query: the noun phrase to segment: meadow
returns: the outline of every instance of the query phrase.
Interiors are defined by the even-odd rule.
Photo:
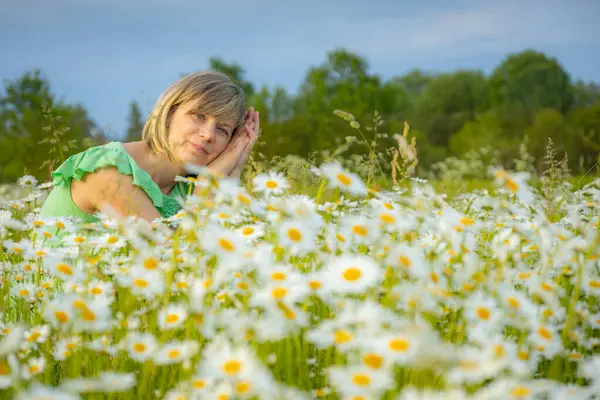
[[[106,210],[100,223],[80,226],[76,220],[61,217],[42,220],[36,213],[51,185],[26,176],[5,191],[0,211],[0,267],[3,275],[0,291],[0,397],[24,399],[353,399],[593,399],[600,393],[600,269],[600,180],[590,176],[572,178],[550,152],[546,172],[535,176],[522,156],[510,170],[497,165],[462,164],[467,173],[476,168],[481,179],[465,178],[457,163],[447,163],[443,180],[415,178],[416,146],[405,129],[393,154],[387,187],[379,181],[377,154],[371,153],[359,164],[334,159],[300,170],[292,165],[255,170],[243,181],[220,180],[201,168],[197,178],[180,178],[204,189],[204,196],[189,196],[176,216],[150,223],[132,218],[119,218]],[[351,115],[339,114],[353,123]]]

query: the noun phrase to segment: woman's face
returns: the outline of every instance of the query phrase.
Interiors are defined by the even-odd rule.
[[[183,163],[191,163],[199,165],[206,165],[214,159],[225,149],[232,137],[236,123],[236,120],[223,121],[219,121],[213,116],[197,112],[192,103],[180,105],[173,113],[170,120],[168,132],[168,137],[169,145],[176,159]]]

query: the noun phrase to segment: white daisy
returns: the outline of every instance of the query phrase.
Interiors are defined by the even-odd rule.
[[[172,341],[166,343],[154,354],[154,362],[158,365],[165,365],[179,363],[188,360],[196,354],[199,349],[199,343],[193,340],[183,341],[172,340]]]
[[[330,293],[361,293],[369,288],[377,285],[383,278],[383,272],[379,265],[372,259],[366,256],[345,254],[337,257],[333,257],[327,264],[323,272],[323,291]]]
[[[164,273],[160,270],[149,270],[145,268],[137,266],[135,266],[130,269],[125,277],[121,277],[120,282],[123,287],[128,287],[134,295],[148,298],[152,298],[160,295],[164,292],[165,288]]]
[[[160,330],[165,330],[177,328],[183,324],[187,318],[188,312],[185,306],[181,304],[169,304],[168,306],[160,311],[158,315],[158,322]]]
[[[260,238],[264,236],[265,232],[264,225],[263,223],[255,223],[253,224],[246,224],[236,229],[236,232],[248,242],[253,242]]]
[[[355,173],[344,170],[340,163],[337,160],[329,163],[321,165],[319,170],[328,181],[329,185],[335,188],[339,188],[351,194],[359,196],[363,196],[367,194],[367,188],[360,177]]]
[[[293,255],[303,254],[314,251],[317,245],[316,231],[312,226],[303,221],[290,219],[281,223],[278,229],[278,233],[279,243]]]
[[[283,205],[284,209],[283,211],[292,218],[303,220],[308,224],[318,228],[322,227],[324,223],[323,218],[317,211],[315,200],[303,194],[293,194],[286,197]]]
[[[254,191],[259,193],[263,193],[268,196],[272,195],[279,196],[283,194],[286,190],[290,188],[290,184],[283,174],[279,172],[275,171],[267,171],[269,172],[260,174],[253,178],[252,182]]]
[[[381,229],[375,220],[373,220],[367,216],[361,215],[348,215],[341,218],[341,225],[340,233],[345,237],[350,239],[354,244],[373,244],[380,239]]]
[[[16,395],[15,400],[32,400],[36,399],[55,400],[78,400],[81,398],[77,395],[71,394],[60,389],[49,386],[43,385],[36,382],[31,385],[27,390],[20,392]]]
[[[259,365],[255,357],[249,349],[243,346],[235,347],[220,338],[218,338],[205,348],[200,365],[199,373],[204,376],[210,379],[219,379],[238,380],[252,377]]]
[[[235,232],[213,224],[212,224],[205,227],[202,243],[203,248],[208,252],[226,260],[231,261],[241,258],[245,251],[247,246],[244,240]]]
[[[17,180],[17,182],[21,187],[26,188],[35,188],[38,182],[38,181],[34,176],[28,175],[24,175]]]
[[[380,398],[384,391],[391,389],[396,385],[389,369],[375,370],[366,366],[333,366],[328,368],[327,372],[331,384],[343,398]]]

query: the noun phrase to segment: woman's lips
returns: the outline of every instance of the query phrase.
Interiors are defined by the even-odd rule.
[[[190,143],[194,149],[198,152],[203,154],[208,155],[209,153],[204,146],[195,144],[194,143]]]

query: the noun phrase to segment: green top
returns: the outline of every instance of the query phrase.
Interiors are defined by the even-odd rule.
[[[81,180],[86,173],[91,172],[103,167],[112,166],[117,167],[120,173],[133,176],[133,185],[141,187],[148,196],[162,217],[167,218],[176,214],[182,208],[176,199],[186,197],[190,185],[179,181],[174,187],[170,194],[164,194],[146,171],[139,167],[135,161],[124,148],[121,142],[114,141],[100,146],[92,147],[80,153],[71,156],[60,165],[52,174],[54,187],[46,199],[40,210],[39,217],[73,216],[80,218],[85,223],[98,222],[99,218],[92,214],[86,213],[77,206],[72,199],[70,189],[71,178]]]

